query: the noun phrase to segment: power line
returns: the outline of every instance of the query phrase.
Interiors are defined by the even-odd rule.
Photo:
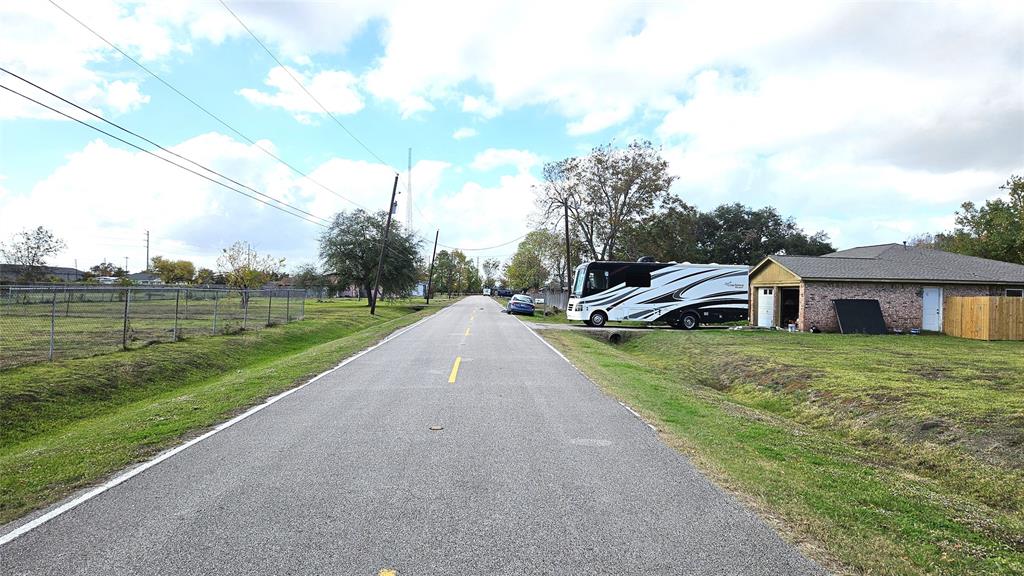
[[[288,67],[283,64],[228,5],[224,0],[219,0],[221,5],[225,8],[256,42],[291,78],[324,112],[328,116],[365,150],[374,158],[381,163],[390,167],[396,172],[400,172],[374,152],[328,110],[305,86],[291,71]]]
[[[179,158],[248,190],[258,195],[278,203],[298,212],[325,222],[330,222],[330,220],[323,218],[264,193],[197,162],[179,154],[145,137],[99,115],[27,79],[0,66],[0,70],[84,112],[103,122],[144,141],[175,157]]]
[[[220,181],[182,165],[126,140],[50,106],[0,83],[1,88],[43,107],[53,112],[94,130],[172,165],[192,173],[211,182],[285,213],[316,225],[326,228],[327,226],[314,220],[309,219],[302,215],[288,210],[282,207],[232,187]],[[290,208],[290,205],[284,204]]]
[[[494,246],[475,248],[463,248],[451,246],[440,244],[438,245],[445,248],[453,250],[466,251],[482,251],[497,248],[511,244],[524,238],[530,233],[526,233],[513,239]]]
[[[316,180],[304,172],[265,148],[229,124],[187,95],[182,92],[92,28],[79,19],[53,0],[48,1],[66,15],[158,81],[226,128],[272,158],[326,191],[364,210],[369,210],[360,204],[344,196]]]

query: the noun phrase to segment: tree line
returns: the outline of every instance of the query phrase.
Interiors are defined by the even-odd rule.
[[[791,217],[785,217],[772,207],[754,208],[738,203],[724,204],[705,213],[669,192],[675,178],[658,148],[648,141],[635,141],[623,148],[608,144],[595,148],[587,155],[546,163],[543,168],[543,183],[536,188],[537,208],[536,229],[525,237],[504,269],[504,279],[516,289],[537,288],[550,282],[562,289],[567,281],[565,219],[569,222],[569,248],[573,265],[592,260],[617,260],[634,261],[642,257],[651,257],[659,261],[684,261],[729,264],[755,264],[769,254],[820,255],[835,251],[825,232],[805,233]]]
[[[955,214],[955,225],[954,230],[917,236],[909,241],[914,245],[1019,264],[1024,264],[1024,177],[1011,174],[1006,183],[997,188],[1007,194],[1007,199],[998,198],[986,201],[984,205],[978,206],[971,202],[965,202]]]

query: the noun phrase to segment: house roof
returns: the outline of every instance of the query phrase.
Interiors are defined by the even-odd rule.
[[[76,274],[84,274],[83,272],[74,268],[70,267],[43,266],[39,267],[46,273],[71,275]],[[5,271],[16,272],[21,272],[31,267],[22,265],[5,263],[0,263],[0,267]]]
[[[858,247],[821,256],[772,256],[768,257],[803,279],[834,280],[921,281],[959,283],[1004,284],[1024,284],[1024,265],[1020,265],[931,249],[893,244],[884,244],[873,246]]]

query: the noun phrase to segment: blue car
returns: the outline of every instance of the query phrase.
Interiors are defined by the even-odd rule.
[[[516,294],[511,297],[506,306],[505,312],[509,314],[517,314],[534,315],[534,309],[535,311],[533,300],[528,296],[520,294]]]

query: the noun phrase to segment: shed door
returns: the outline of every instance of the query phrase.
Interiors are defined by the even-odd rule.
[[[775,301],[774,288],[757,288],[758,292],[757,301],[757,325],[764,327],[772,327],[774,324],[774,307]]]
[[[923,311],[922,330],[941,332],[942,326],[942,301],[943,292],[941,287],[923,287]]]

